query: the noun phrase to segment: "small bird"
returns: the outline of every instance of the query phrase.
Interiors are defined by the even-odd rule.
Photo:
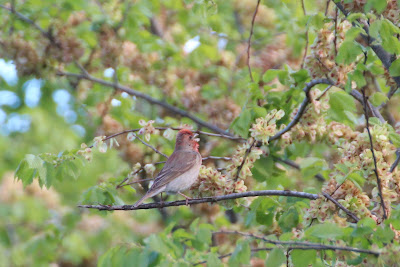
[[[183,129],[178,132],[176,139],[175,149],[171,156],[168,159],[165,165],[155,179],[151,187],[145,195],[133,205],[137,207],[145,200],[158,194],[163,192],[172,193],[177,193],[186,198],[186,205],[188,205],[188,200],[192,199],[181,192],[189,188],[197,179],[202,162],[202,158],[198,150],[199,146],[196,136],[198,136],[187,129]]]

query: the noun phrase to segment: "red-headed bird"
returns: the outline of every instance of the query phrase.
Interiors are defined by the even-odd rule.
[[[148,192],[138,201],[133,206],[137,207],[145,200],[162,192],[173,193],[177,193],[186,198],[186,204],[190,198],[183,194],[182,192],[190,187],[197,179],[202,162],[202,157],[198,151],[199,145],[196,138],[197,134],[192,133],[189,129],[182,129],[177,133],[175,149],[171,156],[168,159],[163,168],[157,176]]]

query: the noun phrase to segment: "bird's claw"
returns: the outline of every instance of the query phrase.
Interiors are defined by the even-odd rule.
[[[190,206],[189,205],[188,201],[192,199],[193,198],[191,198],[180,192],[178,192],[181,196],[185,197],[186,201],[186,206]]]

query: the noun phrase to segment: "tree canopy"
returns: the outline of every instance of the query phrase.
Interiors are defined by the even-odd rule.
[[[212,1],[99,0],[75,1],[1,0],[0,5],[0,144],[2,155],[0,162],[0,266],[355,266],[399,266],[400,232],[400,110],[398,89],[400,83],[400,4],[395,0],[252,0]],[[193,198],[186,203],[180,195],[156,196],[137,207],[132,205],[145,193],[173,150],[177,131],[185,127],[200,135],[200,150],[203,160],[197,182],[185,193]]]

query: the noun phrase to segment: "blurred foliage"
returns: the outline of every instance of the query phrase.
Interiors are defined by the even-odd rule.
[[[399,127],[395,122],[400,120],[397,93],[389,100],[388,94],[396,85],[391,77],[400,74],[399,58],[386,70],[375,54],[358,36],[366,30],[350,25],[358,19],[368,19],[370,35],[389,53],[400,54],[398,17],[400,13],[396,1],[341,1],[350,14],[346,21],[340,12],[337,19],[333,1],[304,0],[305,16],[301,1],[262,0],[255,20],[250,52],[253,81],[249,77],[247,65],[247,42],[257,1],[166,0],[110,1],[100,0],[14,1],[0,0],[0,58],[17,69],[18,79],[10,83],[11,72],[0,72],[0,92],[14,92],[20,103],[11,106],[2,101],[0,113],[6,116],[0,123],[0,252],[0,266],[187,266],[206,261],[207,266],[281,266],[289,262],[289,266],[396,266],[399,261],[400,212],[399,197],[400,171],[387,172],[395,157],[395,148],[400,146]],[[230,140],[201,135],[200,150],[202,156],[230,156],[232,161],[205,161],[197,194],[208,195],[266,189],[291,190],[318,193],[325,190],[362,219],[357,223],[352,222],[329,201],[281,197],[263,197],[226,202],[221,205],[204,204],[155,210],[101,212],[76,208],[79,203],[112,205],[134,203],[147,189],[148,183],[117,187],[127,176],[130,181],[154,176],[148,171],[136,172],[139,167],[165,159],[127,134],[103,143],[102,137],[129,129],[144,128],[142,138],[167,155],[174,150],[174,133],[154,130],[153,126],[205,128],[158,106],[96,82],[60,74],[60,72],[81,73],[80,64],[91,75],[108,82],[118,82],[137,91],[185,110],[206,121],[244,138],[263,136],[263,145],[250,153],[237,182],[231,182],[249,144],[239,145]],[[362,106],[350,96],[351,90],[365,88],[372,105],[384,109],[385,118],[390,124],[371,118],[372,136],[378,158],[378,170],[384,182],[384,194],[390,216],[383,222]],[[212,232],[223,229],[256,232],[270,240],[311,242],[381,251],[381,257],[346,251],[286,249],[254,238]],[[328,85],[319,84],[310,92],[311,102],[299,124],[279,140],[268,142],[270,138],[291,121],[305,96],[302,90],[311,79],[328,77],[335,85],[325,94]],[[11,118],[16,115],[26,115],[30,122],[27,131],[11,131]],[[29,104],[28,84],[34,79],[40,79],[38,102],[33,105]],[[300,167],[300,171],[285,165],[280,159],[295,161]],[[313,177],[320,173],[327,181],[322,183]],[[223,172],[213,172],[211,168],[224,168]],[[283,117],[271,121],[277,112]],[[141,120],[155,121],[145,126]],[[222,185],[215,181],[222,177]]]

